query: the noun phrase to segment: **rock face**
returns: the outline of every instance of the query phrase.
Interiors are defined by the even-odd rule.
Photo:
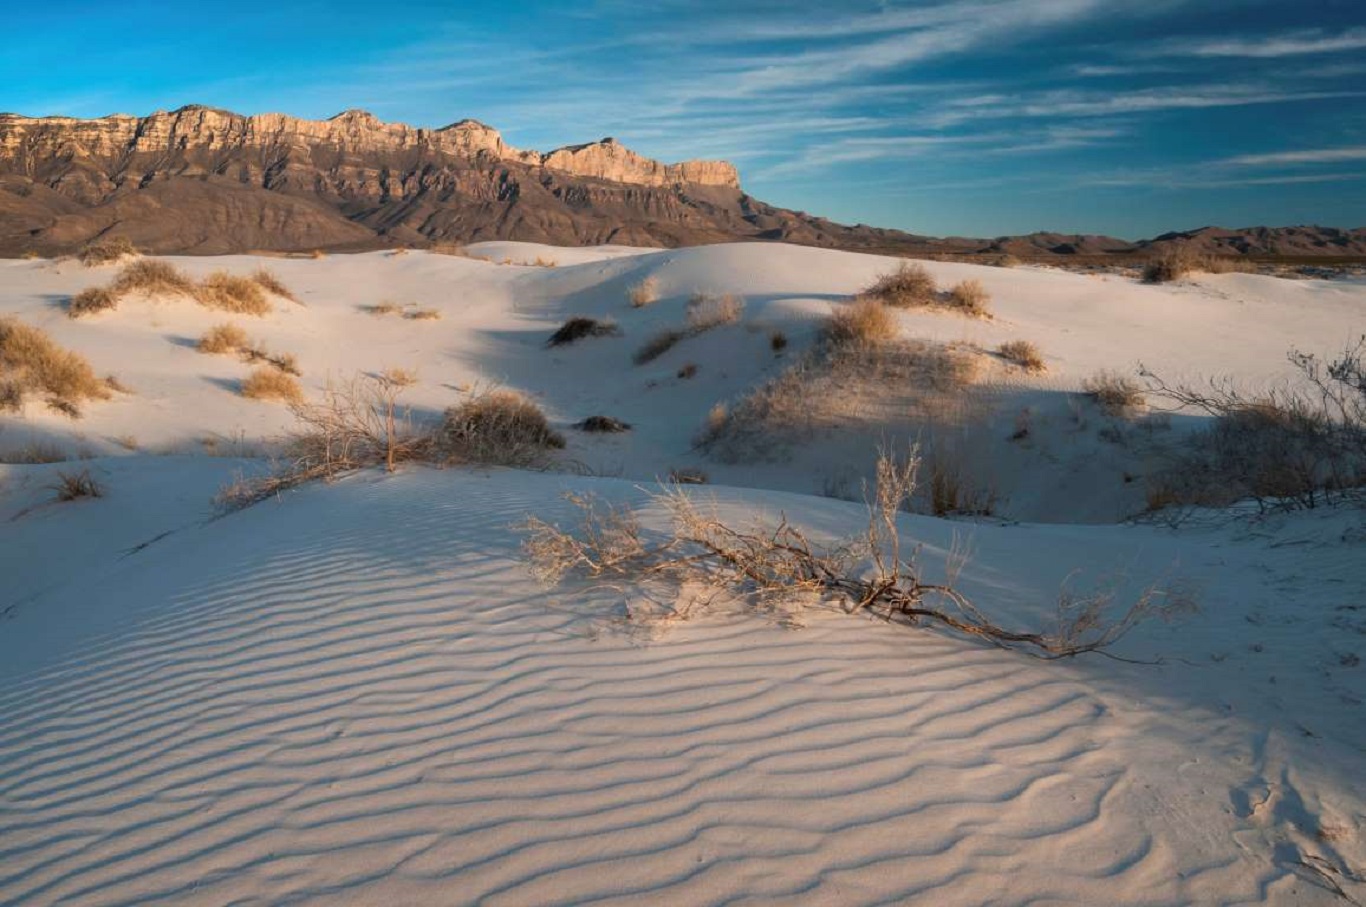
[[[120,114],[89,120],[0,114],[0,255],[66,253],[103,234],[124,235],[146,251],[212,254],[258,250],[360,249],[386,246],[510,239],[565,245],[611,243],[650,246],[674,246],[745,239],[772,240],[886,253],[1013,254],[1036,257],[1139,253],[1148,246],[1102,237],[1046,234],[991,240],[935,239],[865,226],[848,226],[766,204],[742,192],[735,167],[720,161],[658,162],[637,154],[610,138],[542,153],[508,146],[496,129],[470,119],[432,130],[382,122],[367,112],[352,109],[322,122],[269,113],[250,117],[197,105],[141,117]],[[1210,229],[1161,237],[1153,243],[1187,242],[1229,254],[1366,255],[1364,231],[1271,230],[1221,231]]]

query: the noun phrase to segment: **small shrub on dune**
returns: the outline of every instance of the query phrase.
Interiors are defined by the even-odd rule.
[[[917,263],[902,262],[895,271],[882,275],[872,284],[861,292],[860,296],[877,300],[889,306],[903,308],[928,306],[935,303],[938,291],[935,282],[925,267]]]
[[[404,318],[408,320],[416,320],[421,321],[438,320],[442,318],[442,314],[439,310],[431,309],[414,309],[404,313]]]
[[[973,279],[966,279],[955,285],[947,294],[946,303],[949,307],[970,315],[981,317],[989,314],[988,304],[990,299],[990,295],[980,281]]]
[[[686,309],[686,317],[689,329],[695,333],[700,333],[716,327],[735,323],[739,321],[743,313],[745,304],[743,299],[733,294],[715,295],[703,293],[695,293],[690,299]]]
[[[245,331],[234,324],[225,323],[216,326],[207,331],[199,340],[196,347],[200,352],[210,354],[220,354],[236,352],[246,349],[249,345],[249,341]]]
[[[50,442],[38,441],[33,441],[22,448],[0,451],[0,463],[30,465],[64,462],[70,459],[66,452]],[[5,406],[0,402],[0,412],[4,412]]]
[[[696,376],[699,370],[699,366],[695,363],[689,362],[680,367],[676,374],[677,378],[683,380],[689,380]]]
[[[658,293],[659,283],[657,278],[650,276],[633,285],[628,289],[627,296],[632,307],[642,308],[656,302],[659,297]]]
[[[788,339],[785,333],[779,330],[775,330],[770,335],[770,348],[775,353],[779,353],[786,349],[788,345]]]
[[[674,329],[664,329],[653,336],[634,354],[633,361],[638,365],[646,364],[662,356],[688,335],[686,332]]]
[[[565,447],[565,438],[551,428],[543,411],[527,397],[513,391],[495,390],[479,394],[464,403],[447,410],[438,433],[438,445],[444,457],[452,461],[495,465],[526,466],[543,462],[548,451]]]
[[[189,277],[168,262],[156,259],[143,259],[128,264],[118,273],[109,289],[119,297],[138,291],[148,296],[175,295],[193,297],[197,296],[195,284]]]
[[[98,287],[91,287],[77,293],[68,301],[67,312],[69,318],[76,318],[112,309],[117,306],[118,298],[116,294],[108,288]]]
[[[1008,362],[1030,372],[1041,372],[1046,370],[1046,364],[1042,354],[1037,346],[1030,341],[1022,340],[1013,340],[1001,344],[997,349],[998,355]]]
[[[292,292],[273,272],[262,266],[251,275],[251,280],[267,292],[293,302],[299,302],[298,298]]]
[[[470,257],[467,249],[459,243],[447,241],[441,241],[432,244],[428,249],[433,253],[457,257]],[[399,251],[393,254],[401,254]]]
[[[676,467],[671,469],[667,477],[669,483],[677,485],[700,485],[708,483],[708,475],[702,470],[692,467]]]
[[[1103,371],[1081,383],[1083,391],[1093,399],[1107,415],[1114,417],[1127,417],[1144,404],[1144,395],[1143,388],[1136,380],[1112,371]]]
[[[553,333],[546,343],[549,348],[570,344],[586,338],[619,335],[618,325],[611,321],[603,321],[583,316],[576,316],[571,318]]]
[[[619,433],[631,430],[631,425],[613,417],[597,415],[588,417],[573,426],[579,430],[590,433]]]
[[[253,370],[241,385],[240,392],[243,397],[259,400],[269,400],[290,403],[300,403],[303,399],[303,390],[297,379],[279,369],[271,367],[260,367]]]
[[[86,498],[97,498],[102,497],[104,492],[102,486],[91,476],[88,470],[83,470],[73,473],[58,471],[56,482],[48,487],[56,493],[56,500],[60,502],[68,502]]]
[[[97,266],[117,262],[125,257],[138,255],[138,251],[132,242],[127,237],[119,236],[114,236],[94,240],[82,248],[77,254],[78,259],[88,267]]]
[[[97,376],[87,360],[77,354],[59,347],[42,331],[12,319],[0,319],[0,386],[0,408],[19,409],[29,393],[42,393],[49,407],[72,416],[79,415],[79,405],[88,400],[102,400],[111,397],[109,385]]]
[[[834,311],[826,322],[824,333],[827,341],[835,347],[876,345],[894,340],[899,332],[895,315],[877,298],[866,297],[849,303]]]
[[[230,274],[224,271],[217,271],[205,278],[195,290],[195,298],[204,306],[234,313],[261,316],[270,312],[272,308],[260,285],[252,279]]]
[[[384,316],[400,314],[403,312],[403,306],[395,302],[386,300],[378,304],[364,307],[364,310],[369,314],[375,316]]]

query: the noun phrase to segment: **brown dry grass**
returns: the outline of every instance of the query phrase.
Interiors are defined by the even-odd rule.
[[[694,293],[686,306],[686,318],[689,329],[694,333],[700,333],[720,326],[737,323],[742,316],[745,306],[745,299],[733,294],[716,295],[707,293]]]
[[[984,317],[989,315],[989,307],[990,295],[981,282],[974,279],[965,279],[950,289],[945,299],[945,306],[961,312],[978,317]]]
[[[57,471],[57,480],[47,487],[56,493],[56,500],[60,502],[68,502],[85,498],[98,498],[103,496],[105,490],[90,474],[88,470],[83,469],[78,472],[70,473],[63,471]]]
[[[241,383],[240,392],[243,397],[260,400],[271,400],[289,403],[300,403],[303,399],[303,389],[296,378],[275,367],[258,367]]]
[[[442,318],[442,314],[439,310],[431,309],[414,309],[404,313],[405,319],[422,321],[439,320]]]
[[[262,316],[272,311],[272,307],[260,284],[250,278],[233,275],[225,271],[216,271],[205,278],[197,287],[194,294],[198,302],[206,307],[240,314]]]
[[[42,331],[13,319],[1,319],[0,324],[0,408],[19,409],[29,394],[43,394],[49,407],[74,417],[80,414],[80,405],[86,401],[108,399],[111,394],[108,383],[96,376],[88,361],[76,353],[59,347]]]
[[[902,308],[930,306],[936,302],[937,290],[935,282],[925,267],[917,263],[902,262],[895,271],[880,276],[858,295],[877,300],[887,305]]]
[[[581,339],[619,335],[620,331],[615,322],[610,320],[600,320],[583,316],[574,316],[569,319],[548,338],[545,345],[553,347],[571,344]]]
[[[1144,404],[1144,388],[1134,379],[1113,371],[1102,371],[1082,382],[1082,390],[1093,399],[1107,415],[1114,417],[1128,417]]]
[[[827,340],[833,347],[876,345],[894,340],[899,332],[895,316],[879,298],[863,297],[834,310],[826,323],[824,333]]]
[[[82,316],[113,309],[117,306],[118,296],[108,288],[100,287],[90,287],[72,296],[67,305],[67,313],[69,318],[78,318]]]
[[[687,336],[687,332],[675,329],[664,329],[651,337],[633,356],[634,364],[641,365],[653,361],[666,353]]]
[[[384,316],[401,314],[405,308],[400,304],[386,299],[378,304],[364,307],[364,311],[373,316]]]
[[[250,279],[267,292],[295,303],[300,302],[294,294],[279,278],[276,274],[265,267],[260,267],[252,274]]]
[[[110,290],[118,297],[137,292],[150,296],[166,295],[197,296],[194,282],[185,274],[168,262],[156,259],[143,259],[128,264],[120,271],[110,286]]]
[[[1252,272],[1256,270],[1255,265],[1240,259],[1202,253],[1185,246],[1176,245],[1165,248],[1146,263],[1143,270],[1143,281],[1149,283],[1162,283],[1175,281],[1194,273]]]
[[[137,255],[138,251],[129,238],[121,236],[114,236],[93,240],[81,249],[77,254],[78,259],[88,267],[102,265],[116,262],[127,256]]]
[[[1042,354],[1036,344],[1026,340],[1013,340],[1002,343],[997,349],[997,354],[1004,360],[1029,372],[1039,373],[1046,370],[1046,363]]]
[[[245,331],[238,326],[230,323],[223,323],[212,328],[203,335],[199,340],[196,347],[200,352],[210,354],[221,354],[242,351],[250,346],[249,340]]]
[[[438,448],[449,461],[516,466],[527,466],[542,463],[550,450],[564,448],[566,439],[551,428],[543,411],[530,399],[519,393],[507,390],[491,390],[477,394],[462,404],[447,410],[438,434]]]
[[[642,308],[658,301],[659,280],[653,276],[649,276],[629,288],[627,292],[628,301],[632,307]]]

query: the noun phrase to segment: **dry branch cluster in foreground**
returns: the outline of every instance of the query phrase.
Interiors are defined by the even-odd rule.
[[[878,460],[876,489],[863,535],[830,544],[816,543],[784,517],[775,524],[760,522],[738,529],[703,511],[691,497],[677,488],[654,495],[653,502],[666,506],[672,520],[671,532],[649,539],[631,509],[609,505],[589,496],[570,496],[580,511],[579,525],[567,530],[532,515],[523,525],[525,554],[538,578],[551,585],[576,577],[634,590],[641,596],[683,603],[686,590],[702,589],[701,606],[729,597],[770,613],[811,600],[836,599],[850,612],[867,612],[889,622],[938,628],[1051,660],[1108,649],[1140,623],[1152,617],[1169,619],[1194,607],[1192,592],[1179,583],[1151,586],[1117,609],[1114,589],[1081,596],[1065,592],[1060,596],[1052,628],[1013,631],[989,616],[955,586],[965,559],[961,552],[949,554],[943,583],[928,582],[916,559],[920,548],[902,542],[897,515],[915,493],[918,461],[913,453],[902,463],[884,454]],[[673,616],[685,617],[696,605],[679,604]]]

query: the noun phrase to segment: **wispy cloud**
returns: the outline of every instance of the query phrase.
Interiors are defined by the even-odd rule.
[[[1308,164],[1327,164],[1360,161],[1366,160],[1366,146],[1356,146],[1258,154],[1241,155],[1224,159],[1221,164],[1232,166],[1262,167],[1268,166]]]
[[[1304,30],[1280,34],[1232,38],[1174,41],[1156,49],[1156,54],[1203,57],[1270,58],[1349,51],[1366,48],[1366,27],[1349,29],[1333,35],[1322,30]]]

